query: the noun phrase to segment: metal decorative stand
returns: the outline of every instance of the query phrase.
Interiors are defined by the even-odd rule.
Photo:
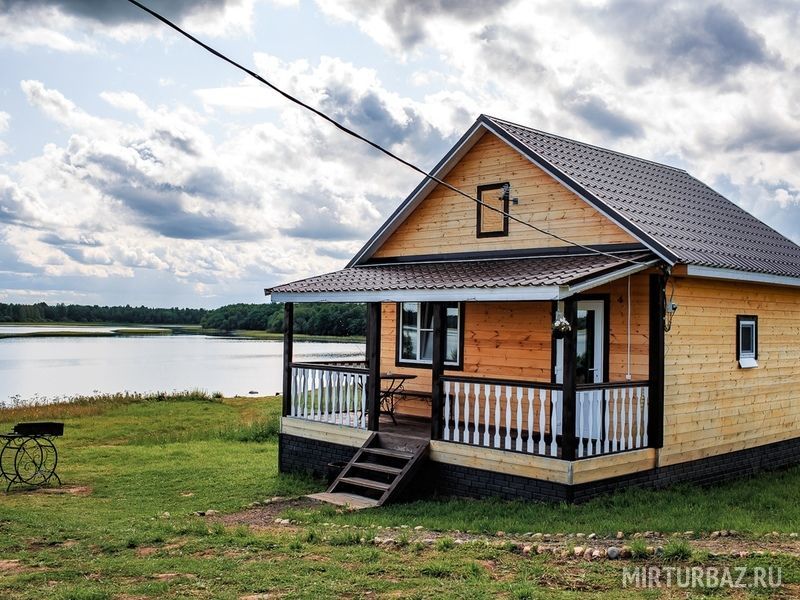
[[[56,472],[58,457],[57,449],[52,439],[63,435],[64,423],[38,422],[36,423],[21,423],[16,425],[11,433],[0,434],[0,442],[2,446],[0,453],[0,475],[8,480],[7,493],[15,483],[39,486],[44,485],[54,479],[61,485],[61,481]]]

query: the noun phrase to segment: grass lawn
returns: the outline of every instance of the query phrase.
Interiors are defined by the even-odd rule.
[[[161,399],[121,396],[60,406],[0,410],[0,432],[16,421],[55,418],[66,421],[65,437],[58,440],[65,493],[0,492],[0,598],[259,598],[396,597],[435,598],[684,598],[686,589],[637,590],[621,589],[622,566],[668,563],[690,565],[781,565],[786,588],[758,594],[791,597],[800,590],[800,559],[787,553],[774,557],[731,559],[674,551],[670,557],[633,561],[586,561],[547,555],[522,556],[516,546],[493,536],[490,543],[453,544],[456,530],[482,533],[569,532],[612,534],[616,532],[736,529],[743,534],[745,546],[765,531],[800,531],[800,469],[768,475],[710,490],[686,488],[658,492],[630,491],[577,507],[489,501],[428,501],[351,513],[328,508],[284,509],[279,516],[302,522],[289,526],[225,526],[217,519],[191,515],[195,511],[241,512],[249,503],[277,496],[296,496],[323,488],[322,482],[276,473],[278,398],[214,400],[193,393],[184,398]],[[388,527],[409,526],[397,532],[398,543],[389,548],[370,543]],[[444,536],[436,544],[416,543],[413,527],[418,525]],[[746,597],[745,591],[705,590],[703,596]]]

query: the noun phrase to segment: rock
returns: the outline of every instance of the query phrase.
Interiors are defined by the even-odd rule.
[[[576,532],[575,537],[579,539],[583,539],[585,536],[585,534],[581,533],[577,533]]]
[[[252,502],[247,505],[248,508],[253,508],[258,507],[262,505],[262,503],[258,501],[254,501],[256,502]]]
[[[600,549],[593,549],[591,553],[591,557],[594,561],[603,557],[603,551]]]
[[[211,509],[205,511],[205,516],[214,516],[218,514],[218,511]]]
[[[664,552],[664,548],[660,546],[657,546],[654,551],[654,555],[658,557],[659,557],[663,556]]]
[[[196,511],[192,513],[195,516],[205,516],[205,511]]]
[[[543,534],[538,532],[532,535],[532,538],[536,540],[540,540],[543,539]]]
[[[536,553],[539,554],[545,554],[547,551],[547,547],[541,544],[536,546]]]
[[[422,543],[426,545],[432,545],[434,544],[436,540],[433,538],[424,538],[423,540],[422,538]]]
[[[655,553],[655,548],[652,546],[647,546],[645,550],[648,555],[654,555]]]
[[[544,534],[543,533],[542,538],[544,541],[548,541],[551,539],[551,535],[549,534]]]
[[[689,530],[684,532],[684,536],[691,538],[693,538],[695,535],[695,531],[691,530]]]
[[[419,525],[417,526],[415,526],[414,529],[416,531],[421,531],[423,528],[423,526]]]
[[[720,536],[720,532],[718,531],[713,531],[712,533],[711,531],[710,538],[713,539],[714,539]]]
[[[530,555],[532,551],[532,546],[527,544],[522,546],[522,553],[525,557],[526,556]]]
[[[644,533],[644,537],[649,538],[654,537],[654,533],[651,531],[647,531]]]
[[[616,539],[619,540],[624,539],[625,535],[623,531],[618,531],[616,534]]]
[[[454,544],[460,546],[465,544],[466,542],[466,540],[459,538],[454,540]]]
[[[620,550],[620,558],[627,559],[631,558],[632,554],[631,548],[628,546],[623,546]]]
[[[579,557],[583,555],[586,550],[586,548],[582,546],[577,546],[573,549],[573,553],[575,557]]]
[[[166,511],[161,514],[161,518],[168,519],[172,516],[171,515],[169,512]]]
[[[609,559],[614,560],[620,558],[620,550],[618,547],[612,546],[607,549],[607,553],[606,554]]]
[[[728,537],[729,535],[729,531],[727,530],[722,530],[719,532],[721,537]]]
[[[583,555],[583,559],[588,561],[592,560],[593,554],[593,549],[589,548],[587,548],[584,553]]]
[[[590,533],[587,537],[587,539],[593,540],[597,538],[597,534],[595,533]]]
[[[533,536],[533,532],[527,532],[523,534],[523,537],[527,537],[529,538]]]
[[[506,535],[504,531],[497,531],[495,535],[497,536],[495,537],[505,537],[505,535]]]
[[[798,533],[794,532],[789,535],[790,538],[796,538],[798,537]]]
[[[637,532],[633,534],[633,539],[640,539],[643,537],[641,532]]]
[[[731,537],[735,537],[739,535],[739,532],[735,530],[729,530],[729,534]]]

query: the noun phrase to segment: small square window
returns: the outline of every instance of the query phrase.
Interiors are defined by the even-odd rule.
[[[757,359],[757,327],[758,321],[756,316],[740,315],[737,318],[737,359],[741,368],[754,368],[758,366]]]
[[[506,191],[507,182],[477,186],[477,196],[481,203],[477,203],[477,219],[476,232],[478,238],[487,237],[499,237],[508,235],[508,227],[509,195]]]

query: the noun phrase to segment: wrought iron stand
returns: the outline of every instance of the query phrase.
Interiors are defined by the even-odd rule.
[[[7,493],[15,483],[42,486],[54,479],[61,485],[61,481],[56,472],[58,453],[52,438],[63,435],[64,423],[39,422],[41,423],[21,423],[16,425],[11,433],[0,434],[0,476],[8,480]]]

